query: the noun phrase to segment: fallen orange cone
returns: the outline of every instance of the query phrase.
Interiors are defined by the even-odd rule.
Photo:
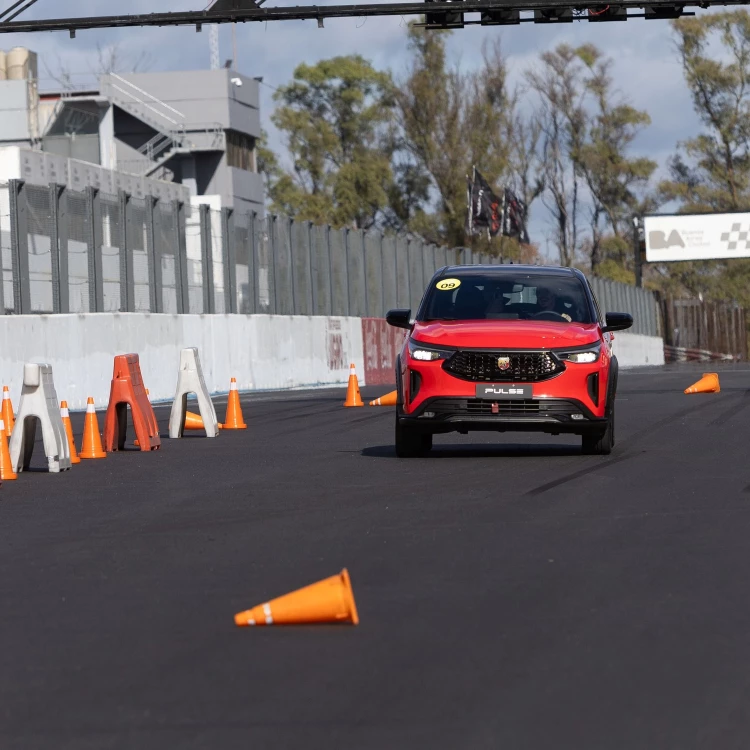
[[[348,622],[356,625],[359,621],[348,571],[344,569],[341,573],[290,593],[235,615],[235,623],[239,626],[275,625]]]
[[[102,442],[93,398],[89,397],[87,401],[87,407],[84,428],[84,433],[81,451],[79,453],[80,458],[85,459],[97,459],[106,458],[107,455],[102,448]]]
[[[77,464],[81,462],[81,460],[77,453],[72,428],[72,424],[70,419],[68,405],[64,399],[61,403],[61,414],[63,425],[64,425],[68,441],[70,452],[71,464]]]
[[[397,400],[398,394],[397,389],[387,394],[369,402],[370,406],[392,406],[397,404]]]
[[[204,425],[201,415],[190,412],[186,412],[186,415],[184,429],[189,430],[197,430],[204,429]],[[224,425],[218,423],[218,429],[224,429]]]
[[[236,379],[232,376],[230,384],[230,390],[228,399],[225,423],[219,426],[225,429],[247,429],[247,425],[244,421],[237,386]]]
[[[348,384],[347,395],[344,404],[345,407],[359,407],[364,406],[361,396],[356,373],[355,364],[350,364],[350,374]]]
[[[13,468],[10,456],[7,437],[5,433],[4,425],[4,421],[0,419],[0,480],[4,481],[17,479],[17,474]]]
[[[720,385],[718,373],[704,373],[702,378],[697,382],[689,387],[683,392],[686,394],[701,393],[720,393]]]
[[[2,420],[3,420],[5,427],[5,433],[7,437],[10,437],[15,423],[14,413],[8,386],[3,386]]]

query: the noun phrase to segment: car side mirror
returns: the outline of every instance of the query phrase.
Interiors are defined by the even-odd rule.
[[[409,330],[413,328],[411,324],[411,309],[395,309],[387,312],[386,317],[387,323],[392,326]]]
[[[619,331],[629,329],[633,324],[633,319],[632,315],[625,313],[615,313],[606,313],[605,318],[606,324],[602,330],[605,332]]]

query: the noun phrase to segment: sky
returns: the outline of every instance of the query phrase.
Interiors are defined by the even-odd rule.
[[[653,122],[634,143],[634,152],[655,159],[661,173],[679,141],[695,135],[700,128],[684,83],[676,52],[675,39],[669,22],[634,19],[625,22],[540,25],[529,23],[506,27],[469,26],[450,35],[449,55],[468,70],[480,63],[482,41],[500,38],[508,63],[511,84],[522,81],[523,72],[538,59],[539,54],[564,42],[574,46],[592,42],[614,59],[612,73],[618,92],[636,108],[648,110]],[[261,111],[263,125],[270,132],[272,146],[280,143],[270,122],[273,88],[289,81],[297,65],[335,56],[358,53],[371,60],[376,67],[402,74],[407,62],[406,18],[328,19],[321,30],[314,21],[287,21],[236,25],[237,58],[234,67],[246,75],[263,77]],[[40,88],[49,90],[57,86],[52,78],[64,65],[81,85],[92,81],[97,58],[97,48],[117,44],[119,56],[131,65],[144,55],[151,70],[207,69],[210,62],[208,30],[196,34],[194,26],[78,31],[75,40],[61,32],[0,35],[0,50],[22,45],[39,53]],[[18,19],[125,13],[139,13],[205,9],[210,0],[130,0],[125,4],[102,0],[38,0],[37,5]],[[529,232],[544,252],[552,230],[542,205],[534,204]],[[233,56],[231,26],[223,25],[220,31],[221,62]],[[289,0],[267,0],[267,5],[293,5]],[[0,7],[7,7],[12,0],[0,0]]]

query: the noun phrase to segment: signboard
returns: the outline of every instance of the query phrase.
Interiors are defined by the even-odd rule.
[[[717,214],[656,215],[644,217],[644,227],[647,262],[655,262],[742,258],[750,257],[750,213],[726,213]]]

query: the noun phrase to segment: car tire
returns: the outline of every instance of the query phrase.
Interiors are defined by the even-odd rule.
[[[395,428],[395,447],[397,456],[402,458],[422,456],[431,450],[433,441],[433,434],[421,432],[409,427],[401,425],[397,417]]]
[[[584,435],[582,438],[582,453],[586,455],[608,455],[611,453],[615,443],[615,412],[613,403],[608,419],[605,432],[593,435]]]

